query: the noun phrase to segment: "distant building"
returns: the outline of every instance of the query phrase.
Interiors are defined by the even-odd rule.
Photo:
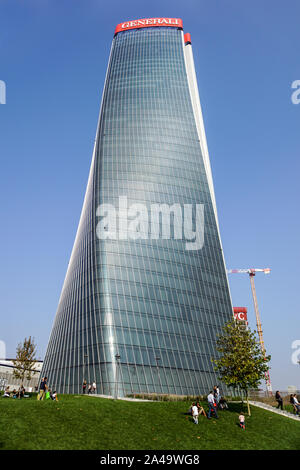
[[[21,383],[20,379],[15,378],[13,374],[14,366],[13,359],[0,359],[0,390],[8,386],[12,388],[20,387]],[[23,384],[26,390],[31,389],[33,391],[38,384],[41,371],[43,363],[43,361],[36,361],[35,366],[36,371],[33,376],[31,380],[29,381],[25,379],[23,382]]]

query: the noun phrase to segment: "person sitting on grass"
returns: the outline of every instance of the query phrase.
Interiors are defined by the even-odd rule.
[[[51,400],[58,401],[58,399],[56,390],[55,390],[52,395],[51,397],[53,399]]]
[[[18,391],[17,395],[19,399],[24,397],[25,391],[25,387],[24,389],[23,385],[21,385]]]
[[[3,397],[4,398],[10,398],[10,391],[8,386],[5,390]]]
[[[245,417],[243,413],[242,412],[239,416],[239,426],[243,429],[245,430]]]
[[[222,409],[228,409],[228,405],[227,402],[224,397],[221,397],[219,401],[219,408]]]
[[[199,415],[203,414],[206,418],[206,414],[204,409],[200,404],[198,401],[196,404],[198,411],[198,415]]]

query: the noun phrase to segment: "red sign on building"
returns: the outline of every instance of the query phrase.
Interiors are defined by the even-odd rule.
[[[247,308],[245,307],[235,307],[233,308],[234,312],[234,318],[239,321],[243,321],[247,323],[245,324],[248,324],[247,317]]]
[[[149,18],[147,19],[142,19],[124,22],[117,25],[115,30],[115,34],[116,34],[122,31],[133,29],[150,27],[154,27],[165,26],[172,27],[183,28],[183,24],[181,19],[177,18]]]

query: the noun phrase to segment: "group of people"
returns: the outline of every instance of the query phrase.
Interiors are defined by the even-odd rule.
[[[208,407],[208,411],[207,416],[203,408],[199,403],[200,402],[194,403],[193,402],[189,412],[191,413],[195,424],[198,424],[198,418],[199,414],[203,414],[205,416],[209,419],[211,419],[212,413],[218,420],[218,414],[217,409],[228,409],[228,404],[224,397],[222,397],[220,393],[219,386],[215,386],[209,393],[207,397]]]
[[[208,397],[207,395],[208,407],[209,407],[208,414],[208,419],[210,419],[213,413],[218,420],[218,415],[217,410],[220,409],[228,409],[228,405],[227,402],[224,397],[222,397],[220,393],[219,387],[218,385],[213,387],[213,390],[210,391]]]
[[[23,385],[21,385],[18,390],[14,389],[11,392],[9,386],[7,387],[6,388],[3,395],[3,398],[16,398],[20,399],[24,397],[25,395],[25,389]]]
[[[40,383],[39,392],[37,395],[37,400],[52,399],[50,400],[58,401],[58,398],[56,390],[52,391],[48,386],[47,381],[48,380],[47,377],[43,377]]]
[[[295,411],[297,415],[300,415],[300,404],[299,402],[296,394],[291,394],[290,397],[290,403],[292,404]]]
[[[85,379],[83,383],[82,390],[83,394],[85,394],[87,390],[87,394],[91,394],[91,393],[95,394],[96,392],[96,384],[95,380],[92,384],[87,384],[86,380]]]
[[[293,407],[296,413],[296,414],[300,415],[300,404],[299,402],[296,394],[290,394],[290,398],[289,399],[290,403]],[[275,394],[275,398],[278,404],[277,408],[283,410],[283,400],[279,391],[277,390]]]
[[[206,416],[206,414],[203,408],[200,404],[199,402],[193,403],[195,402],[193,402],[190,409],[190,412],[193,418],[195,424],[198,424],[198,417],[201,413],[202,414],[205,416]]]
[[[190,410],[190,412],[193,418],[194,423],[198,425],[198,418],[201,413],[209,419],[211,419],[212,414],[217,419],[219,418],[218,413],[218,409],[228,409],[228,404],[224,397],[222,397],[220,393],[219,386],[215,386],[209,393],[207,397],[208,407],[208,411],[207,416],[203,408],[199,403],[192,403]],[[245,415],[242,413],[240,413],[239,418],[239,425],[241,429],[245,430]]]

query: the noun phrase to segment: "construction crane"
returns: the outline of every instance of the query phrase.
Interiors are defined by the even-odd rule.
[[[260,344],[263,355],[266,357],[266,352],[264,344],[262,328],[259,311],[254,281],[254,278],[257,272],[263,272],[266,274],[270,274],[270,268],[261,269],[253,268],[247,269],[237,269],[227,270],[228,273],[245,273],[249,274],[253,298],[255,312],[256,318],[257,330]],[[272,391],[271,381],[269,371],[265,375],[267,391],[271,393]]]

